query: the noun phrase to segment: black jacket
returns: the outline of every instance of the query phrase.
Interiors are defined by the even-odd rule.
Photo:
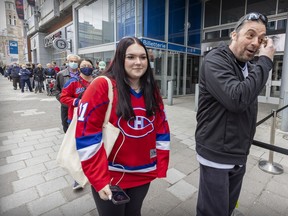
[[[255,64],[248,63],[249,76],[245,79],[240,66],[237,62],[232,52],[227,45],[223,45],[218,48],[211,50],[204,59],[200,74],[199,89],[199,99],[197,116],[196,141],[196,149],[197,153],[206,159],[217,163],[241,165],[246,163],[247,157],[256,129],[257,112],[258,106],[257,98],[260,92],[265,85],[268,78],[269,71],[273,68],[273,62],[266,56],[260,56],[258,60]]]
[[[57,73],[56,80],[55,84],[53,88],[53,93],[56,97],[56,98],[60,103],[60,95],[62,91],[62,89],[65,83],[71,78],[70,73],[68,68],[65,69]],[[63,104],[61,105],[65,106],[67,105]]]

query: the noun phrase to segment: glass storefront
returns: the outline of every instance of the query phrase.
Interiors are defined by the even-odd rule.
[[[108,65],[113,57],[117,43],[123,36],[133,36],[137,35],[142,41],[147,40],[149,44],[145,44],[148,50],[150,62],[158,85],[163,96],[167,95],[167,83],[170,79],[174,81],[174,95],[182,95],[194,93],[195,86],[194,81],[198,79],[199,56],[191,55],[194,54],[200,55],[201,33],[201,1],[171,0],[168,1],[164,0],[155,1],[149,0],[97,0],[86,6],[80,5],[77,13],[78,17],[76,29],[78,38],[78,50],[76,51],[81,57],[90,59],[94,64],[102,60]],[[165,22],[168,26],[168,31],[165,31]],[[184,46],[185,39],[189,47]],[[189,9],[187,10],[186,5],[189,1]],[[168,3],[169,11],[165,10]],[[188,23],[184,24],[187,19]]]
[[[81,7],[78,11],[78,18],[77,22],[78,30],[78,48],[83,48],[98,45],[104,44],[105,43],[114,42],[114,0],[98,0],[89,5]]]

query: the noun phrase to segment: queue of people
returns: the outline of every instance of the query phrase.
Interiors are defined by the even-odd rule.
[[[105,62],[97,62],[97,67],[93,68],[93,63],[88,59],[81,59],[79,55],[71,54],[67,56],[67,67],[56,74],[56,80],[53,88],[54,94],[61,104],[61,119],[64,132],[68,129],[73,113],[74,107],[79,107],[78,118],[75,137],[77,150],[81,161],[82,168],[91,185],[92,193],[99,215],[104,216],[116,215],[123,216],[140,216],[143,202],[149,190],[150,183],[155,179],[166,177],[169,164],[170,140],[170,131],[161,96],[150,65],[147,49],[143,43],[136,37],[124,37],[118,43],[114,57],[106,69],[101,70],[101,66],[106,67]],[[197,158],[200,170],[198,197],[196,209],[197,216],[228,216],[232,215],[240,195],[242,183],[246,170],[246,162],[256,129],[257,107],[257,97],[267,81],[269,73],[273,66],[273,58],[275,50],[272,40],[266,37],[268,20],[266,16],[257,12],[252,12],[244,16],[239,20],[231,34],[231,43],[228,45],[221,43],[205,55],[199,76],[199,101],[197,115],[197,125],[195,133]],[[100,74],[111,80],[113,88],[113,101],[109,122],[121,131],[114,145],[110,155],[106,154],[103,141],[103,124],[109,101],[107,80],[103,78],[93,79]],[[29,73],[26,68],[13,65],[10,75],[13,81],[13,87],[17,90],[17,84],[23,88],[25,82],[29,88]],[[131,198],[127,201],[118,203],[113,198],[112,189],[116,186]],[[38,65],[37,74],[43,74],[42,65]],[[73,189],[81,188],[75,181]],[[38,84],[43,82],[43,78],[37,78]],[[52,65],[45,70],[51,72]],[[257,61],[251,62],[257,54]]]
[[[12,64],[7,66],[1,66],[1,72],[3,69],[2,75],[6,77],[12,82],[13,88],[15,90],[20,89],[22,93],[29,90],[31,92],[35,91],[33,92],[37,93],[37,92],[41,93],[50,86],[46,83],[49,78],[55,80],[57,71],[61,70],[58,67],[55,62],[46,64],[47,67],[43,68],[41,64],[33,64],[29,63],[23,64],[19,64],[15,62],[15,63]]]

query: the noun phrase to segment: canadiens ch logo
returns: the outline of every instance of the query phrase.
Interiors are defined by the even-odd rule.
[[[120,117],[118,121],[118,126],[121,130],[126,136],[136,138],[140,138],[145,136],[150,133],[154,130],[154,126],[153,123],[155,119],[155,116],[152,116],[148,118],[144,115],[146,115],[146,109],[140,108],[134,108],[135,118],[132,118],[127,121],[123,119]]]

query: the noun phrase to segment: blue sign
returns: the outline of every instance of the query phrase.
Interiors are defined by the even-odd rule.
[[[187,49],[183,46],[172,44],[168,44],[168,48],[169,50],[178,51],[185,52],[186,50]]]
[[[165,42],[161,42],[153,40],[147,39],[141,38],[143,39],[141,39],[143,43],[146,47],[150,47],[158,49],[166,49],[166,44]]]
[[[9,48],[10,54],[18,54],[18,42],[16,41],[9,40]]]
[[[187,48],[187,53],[199,55],[201,54],[201,49],[194,48],[188,47]]]

